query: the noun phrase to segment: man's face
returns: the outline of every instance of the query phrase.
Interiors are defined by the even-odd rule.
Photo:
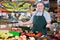
[[[43,11],[44,7],[43,3],[38,3],[37,6],[37,10],[39,11]]]

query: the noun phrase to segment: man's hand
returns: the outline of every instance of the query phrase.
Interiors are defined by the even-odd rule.
[[[46,25],[46,28],[50,28],[51,24],[50,23]]]

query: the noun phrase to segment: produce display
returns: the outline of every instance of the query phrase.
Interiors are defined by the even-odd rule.
[[[31,10],[31,4],[26,2],[17,2],[19,3],[15,2],[7,2],[7,1],[1,5],[5,7],[3,8],[9,11],[17,11],[21,12],[21,11],[25,12],[29,10]]]
[[[14,5],[9,2],[7,2],[1,5],[5,6],[5,8],[9,9],[13,9],[14,7]]]
[[[0,32],[0,38],[5,39],[3,38],[7,38],[14,35],[11,35],[13,34],[8,33]]]
[[[42,37],[42,33],[40,32],[35,31],[37,32],[35,33],[31,32],[33,31],[29,31],[26,29],[24,29],[21,27],[19,28],[12,28],[12,30],[10,30],[6,33],[5,33],[1,31],[0,32],[0,39],[7,40],[60,40],[60,34],[58,30],[54,31],[53,30],[53,34],[52,32],[51,34],[52,31],[46,33],[49,33],[49,34],[45,35],[46,36]],[[22,28],[22,33],[21,31],[20,33],[21,29]],[[2,36],[2,34],[3,34],[3,35]]]
[[[42,34],[43,33],[39,32],[35,34],[33,33],[28,33],[25,35],[33,37],[37,36],[35,37],[40,37]]]

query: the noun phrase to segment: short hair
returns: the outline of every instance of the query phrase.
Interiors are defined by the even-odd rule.
[[[44,6],[44,2],[40,1],[35,4],[37,5],[38,3],[42,3]]]

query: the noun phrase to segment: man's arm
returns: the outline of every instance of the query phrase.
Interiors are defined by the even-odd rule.
[[[33,23],[30,21],[25,22],[19,21],[17,24],[20,26],[29,25]]]
[[[23,21],[23,25],[27,25],[32,24],[32,21],[28,20],[30,21],[24,22]]]
[[[45,14],[45,18],[47,23],[46,27],[49,28],[50,28],[51,24],[51,17],[49,13],[47,11]]]
[[[33,12],[32,15],[31,19],[29,21],[25,22],[20,21],[19,23],[23,25],[26,25],[33,24],[33,18],[35,14],[35,12]]]

